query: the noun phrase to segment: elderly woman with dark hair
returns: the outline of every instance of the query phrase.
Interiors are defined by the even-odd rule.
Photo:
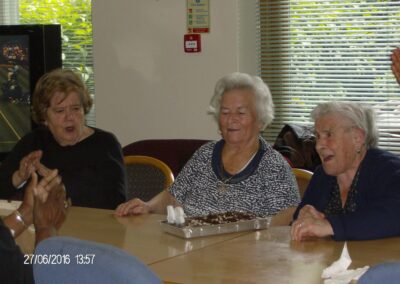
[[[164,191],[147,202],[135,198],[117,207],[116,215],[122,216],[152,212],[165,213],[167,205],[181,205],[188,216],[195,216],[232,211],[238,211],[254,213],[260,216],[275,215],[280,211],[289,207],[297,206],[299,202],[299,194],[296,182],[290,167],[281,155],[272,148],[258,133],[273,121],[274,114],[272,97],[268,88],[261,78],[242,73],[233,73],[220,79],[216,84],[215,91],[210,104],[210,111],[217,121],[222,138],[220,141],[212,141],[200,147],[182,170],[169,190]]]
[[[315,129],[317,141],[316,148],[322,162],[322,166],[316,170],[305,193],[304,197],[294,216],[295,220],[292,225],[291,235],[294,240],[303,240],[309,237],[324,237],[331,236],[336,240],[351,240],[374,239],[400,235],[400,189],[400,157],[377,148],[378,136],[372,109],[353,102],[330,102],[318,105],[312,112],[312,117],[315,122]]]
[[[57,69],[42,76],[37,83],[33,96],[33,119],[39,126],[20,140],[2,163],[0,167],[0,198],[8,198],[18,192],[18,188],[23,188],[32,173],[36,172],[43,176],[50,169],[58,169],[66,188],[68,197],[70,197],[74,205],[78,206],[113,209],[124,200],[126,180],[121,147],[115,136],[108,132],[87,126],[85,122],[85,115],[89,112],[92,105],[92,100],[80,76],[71,70]]]

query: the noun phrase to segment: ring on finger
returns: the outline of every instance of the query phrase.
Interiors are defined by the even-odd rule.
[[[64,208],[67,208],[71,206],[71,199],[70,198],[65,200],[64,201]]]

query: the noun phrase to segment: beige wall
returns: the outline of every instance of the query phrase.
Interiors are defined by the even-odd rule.
[[[93,0],[94,57],[95,79],[96,127],[114,132],[123,146],[137,140],[153,138],[191,138],[214,139],[218,138],[217,127],[211,116],[207,115],[207,108],[216,80],[225,74],[237,71],[249,72],[253,74],[257,71],[255,42],[254,38],[255,34],[254,0],[210,0],[210,33],[202,35],[202,52],[197,54],[188,54],[183,51],[183,36],[186,31],[186,0]]]

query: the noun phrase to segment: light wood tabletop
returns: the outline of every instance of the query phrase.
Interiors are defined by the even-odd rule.
[[[311,284],[316,283],[323,283],[321,276],[322,270],[330,265],[340,257],[345,242],[337,242],[330,239],[323,239],[301,242],[295,242],[290,239],[289,226],[284,227],[272,227],[268,229],[255,232],[230,240],[182,255],[165,261],[150,265],[151,269],[159,275],[163,280],[182,283],[301,283]],[[400,261],[400,238],[381,239],[383,240],[347,242],[348,250],[353,261],[350,268],[356,268],[392,260]]]
[[[95,241],[116,246],[134,255],[147,264],[151,264],[192,251],[199,249],[241,236],[247,233],[235,233],[196,239],[186,240],[166,233],[161,229],[160,222],[166,218],[164,215],[153,214],[141,215],[123,218],[114,216],[114,210],[95,209],[79,207],[71,207],[66,221],[60,230],[58,235],[75,237],[81,239]]]
[[[112,210],[107,210],[76,207],[71,207],[66,220],[58,235],[67,236],[109,244],[120,248],[137,257],[151,268],[166,283],[321,283],[321,271],[339,258],[345,242],[337,242],[330,239],[319,239],[302,242],[291,241],[288,226],[277,226],[264,230],[227,234],[189,239],[183,239],[163,232],[160,225],[160,221],[165,219],[164,215],[153,214],[121,218],[115,217]],[[389,238],[380,240],[364,241],[348,241],[347,245],[352,261],[351,269],[358,268],[367,265],[373,265],[387,261],[400,261],[400,238]],[[17,240],[25,252],[33,251],[34,231],[31,229],[22,234]],[[5,208],[0,208],[0,214],[4,216],[12,212],[12,208]]]
[[[146,264],[154,263],[214,244],[220,243],[227,240],[232,239],[247,233],[234,233],[195,239],[184,239],[165,233],[161,228],[160,221],[167,219],[165,215],[154,214],[150,214],[127,217],[116,217],[113,210],[96,209],[72,206],[69,210],[66,220],[57,234],[61,236],[66,236],[108,244],[118,247],[137,257]],[[24,253],[32,253],[34,248],[34,229],[32,225],[31,228],[19,236],[16,240]],[[0,216],[5,216],[11,213],[16,209],[20,202],[16,202],[10,203],[0,202]]]

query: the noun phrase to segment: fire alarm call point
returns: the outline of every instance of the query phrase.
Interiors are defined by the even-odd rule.
[[[199,52],[201,51],[201,38],[200,34],[185,34],[184,37],[184,51],[188,53]]]

